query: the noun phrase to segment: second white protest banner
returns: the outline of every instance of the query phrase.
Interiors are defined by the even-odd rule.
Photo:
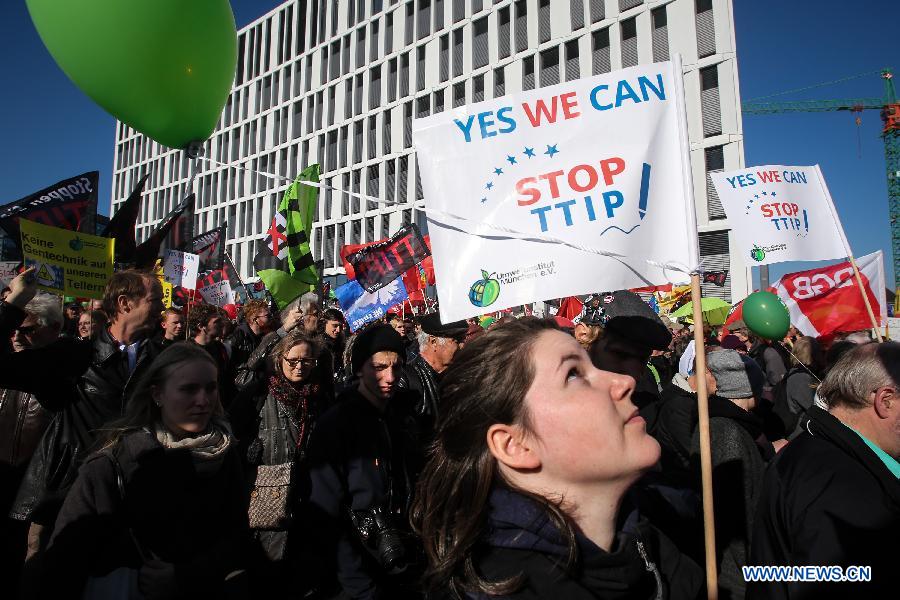
[[[848,257],[847,242],[819,166],[794,166],[766,165],[725,172],[709,173],[732,228],[736,246],[741,249],[741,254],[747,266],[764,265],[788,261],[816,261]]]
[[[196,289],[196,284],[199,266],[199,255],[175,250],[167,250],[165,256],[163,267],[163,276],[165,281],[175,286],[180,286],[187,289]]]
[[[442,321],[446,322],[550,298],[688,280],[687,272],[698,264],[697,234],[691,183],[680,63],[668,62],[642,66],[516,94],[439,113],[413,122],[413,136],[427,209]]]

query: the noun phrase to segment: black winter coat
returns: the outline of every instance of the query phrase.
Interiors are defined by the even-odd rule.
[[[700,597],[703,586],[703,575],[700,567],[680,553],[671,541],[645,521],[634,518],[617,534],[612,551],[606,552],[577,532],[578,558],[570,570],[566,568],[568,549],[563,537],[539,506],[525,496],[497,487],[490,496],[489,534],[477,548],[476,570],[489,581],[501,581],[521,574],[523,578],[520,589],[501,598],[521,600],[564,599],[568,600],[625,599],[692,599]],[[469,594],[468,598],[480,600],[498,597]]]
[[[217,472],[202,475],[195,470],[189,449],[168,450],[161,446],[151,432],[142,430],[125,436],[113,452],[121,468],[124,488],[124,501],[117,482],[117,470],[107,453],[96,453],[86,460],[62,508],[42,566],[47,572],[45,598],[78,598],[88,576],[101,576],[120,567],[141,568],[141,554],[174,564],[180,596],[192,598],[221,597],[225,575],[245,567],[248,536],[247,514],[248,498],[236,451],[230,447]]]
[[[404,528],[415,481],[413,477],[422,460],[412,409],[416,397],[400,389],[389,402],[385,413],[380,412],[356,390],[352,388],[340,396],[335,406],[320,418],[312,434],[307,455],[308,499],[304,510],[310,546],[316,548],[318,560],[324,562],[318,573],[327,577],[322,586],[328,588],[327,576],[336,572],[340,586],[351,598],[376,598],[383,590],[385,574],[362,544],[349,516],[350,512],[382,508],[394,515],[394,525]]]
[[[246,321],[240,323],[228,339],[231,349],[231,364],[237,367],[245,363],[262,340],[262,336],[255,334],[250,328]]]
[[[96,431],[105,424],[123,415],[128,401],[142,374],[161,350],[155,341],[146,339],[140,344],[134,370],[129,374],[127,356],[107,330],[102,330],[90,344],[79,348],[90,353],[90,364],[86,371],[76,380],[54,394],[48,394],[38,389],[37,397],[42,406],[56,413],[30,463],[10,514],[13,518],[51,524],[55,519],[66,493],[74,481],[81,462],[93,448]]]
[[[421,355],[417,355],[409,363],[405,365],[398,383],[398,387],[410,390],[419,397],[415,409],[416,413],[432,424],[437,417],[438,411],[439,393],[438,388],[440,376]]]
[[[752,583],[747,585],[748,599],[865,598],[896,598],[900,589],[900,570],[897,563],[897,542],[900,538],[900,481],[856,433],[826,411],[812,405],[807,412],[807,429],[780,452],[767,471],[755,523],[750,560],[751,565],[810,565],[871,566],[872,581],[867,583]]]

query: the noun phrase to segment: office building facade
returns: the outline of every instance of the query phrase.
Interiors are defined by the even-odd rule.
[[[322,189],[312,237],[313,256],[323,260],[326,276],[341,275],[340,246],[385,238],[409,221],[426,229],[423,194],[412,145],[412,119],[480,101],[644,63],[664,61],[676,53],[682,54],[701,255],[705,269],[730,271],[725,288],[704,284],[706,295],[741,298],[750,290],[749,271],[731,250],[724,213],[707,172],[743,167],[743,147],[732,6],[730,0],[367,0],[290,0],[239,30],[237,75],[217,129],[204,146],[206,160],[198,160],[192,188],[197,194],[195,225],[198,233],[228,222],[228,250],[243,277],[252,280],[257,240],[264,238],[282,193],[305,164],[321,163],[324,181],[335,188],[375,196],[393,204],[372,202]],[[187,191],[192,167],[182,152],[170,150],[118,122],[117,126],[112,204],[114,212],[143,172],[150,173],[136,235],[142,241]]]

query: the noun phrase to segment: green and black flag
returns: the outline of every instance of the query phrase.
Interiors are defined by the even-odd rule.
[[[300,183],[304,181],[319,182],[320,166],[316,164],[308,167],[301,172],[285,193],[268,229],[266,238],[260,241],[253,265],[281,310],[304,292],[317,290],[318,276],[309,244],[312,225],[317,206],[318,188]]]

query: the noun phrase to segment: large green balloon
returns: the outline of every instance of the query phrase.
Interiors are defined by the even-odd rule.
[[[766,291],[751,293],[743,302],[742,309],[743,320],[750,331],[765,339],[772,340],[781,340],[786,334],[790,326],[790,315],[788,309],[777,295]]]
[[[77,86],[114,117],[167,146],[181,149],[193,141],[204,141],[213,132],[231,88],[237,57],[237,39],[234,17],[228,0],[27,0],[28,9],[41,38],[60,67]]]

